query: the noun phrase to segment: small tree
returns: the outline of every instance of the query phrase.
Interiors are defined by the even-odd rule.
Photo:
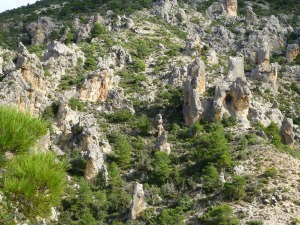
[[[92,38],[94,38],[99,37],[102,33],[103,35],[106,31],[106,30],[105,26],[104,26],[99,23],[95,23],[93,29],[92,27],[91,34]]]
[[[37,216],[46,217],[51,213],[51,207],[59,205],[61,196],[64,192],[66,185],[66,175],[65,171],[67,167],[67,163],[65,161],[61,162],[58,161],[53,153],[36,153],[38,154],[20,155],[6,164],[6,173],[4,173],[3,184],[3,192],[9,202],[13,203],[15,207],[29,219],[34,220]]]
[[[138,127],[142,134],[146,134],[150,131],[151,127],[150,121],[149,120],[147,116],[144,116],[140,117],[137,123],[137,127]]]
[[[214,190],[218,188],[219,180],[219,175],[217,169],[213,166],[208,166],[204,168],[203,173],[203,181],[204,179],[203,188],[204,190],[209,193],[213,192]]]
[[[172,171],[171,167],[170,165],[171,161],[167,153],[163,152],[156,152],[154,156],[153,167],[154,165],[154,173],[153,175],[154,181],[155,179],[158,184],[162,184],[165,183],[168,179]]]
[[[245,181],[244,177],[238,176],[234,176],[232,182],[224,184],[224,197],[230,200],[239,200],[244,197],[246,193],[245,192],[246,181]]]

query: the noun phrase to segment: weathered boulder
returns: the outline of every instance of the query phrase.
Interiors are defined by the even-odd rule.
[[[163,20],[169,23],[170,23],[174,22],[175,18],[175,16],[174,7],[178,6],[177,0],[160,0],[158,1],[157,2],[157,6],[158,6],[156,11],[157,11],[156,13],[161,16]]]
[[[156,146],[158,150],[166,152],[169,156],[171,152],[171,145],[168,143],[167,138],[167,134],[163,126],[163,122],[161,114],[158,114],[157,119],[158,127],[157,125],[158,135],[156,145]]]
[[[229,80],[236,80],[236,78],[241,77],[245,77],[244,70],[244,58],[243,56],[233,57],[230,56],[228,62],[229,72],[228,76]]]
[[[291,119],[286,118],[283,122],[282,124],[281,131],[282,140],[285,145],[288,145],[292,147],[294,144],[294,139],[293,124],[293,120]]]
[[[92,29],[91,25],[89,24],[83,24],[76,30],[75,35],[75,39],[77,43],[81,42],[81,41],[90,37],[90,33]]]
[[[147,204],[145,200],[145,196],[143,188],[143,185],[136,182],[132,201],[132,205],[130,210],[130,214],[129,215],[130,219],[134,220],[138,218],[138,217],[142,215],[143,211],[147,208]]]
[[[286,54],[286,58],[289,63],[295,60],[296,56],[297,57],[299,53],[299,45],[297,44],[289,44],[287,47]]]
[[[130,18],[124,17],[123,20],[125,24],[125,27],[128,29],[130,29],[134,27],[134,21]]]
[[[223,3],[221,2],[214,2],[211,6],[207,8],[206,13],[207,17],[211,19],[215,19],[219,18],[227,13]]]
[[[107,98],[110,90],[111,90],[113,82],[114,72],[112,69],[107,69],[103,70],[98,70],[93,72],[88,75],[86,80],[84,82],[79,88],[78,86],[77,94],[80,99],[86,101],[94,102],[101,101],[105,101]]]
[[[226,0],[226,9],[227,13],[229,16],[233,16],[236,17],[237,15],[237,9],[238,7],[237,0]]]
[[[188,66],[188,74],[187,79],[184,85],[184,96],[183,111],[185,123],[189,125],[200,119],[202,112],[203,114],[203,109],[200,98],[203,93],[204,93],[205,89],[205,67],[204,62],[200,59],[196,59],[194,63]]]

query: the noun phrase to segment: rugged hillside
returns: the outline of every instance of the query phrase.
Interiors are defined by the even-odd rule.
[[[273,0],[246,1],[240,0],[213,1],[191,0],[163,0],[159,1],[143,0],[93,0],[79,1],[41,0],[34,4],[0,14],[0,101],[2,105],[11,105],[41,118],[47,123],[48,132],[29,152],[39,151],[54,152],[63,165],[67,159],[69,166],[51,166],[59,171],[66,169],[67,188],[52,205],[44,210],[40,199],[29,203],[23,200],[29,197],[26,188],[17,188],[17,193],[7,191],[7,179],[10,175],[10,166],[18,163],[20,151],[15,148],[3,148],[3,159],[0,177],[0,224],[28,224],[40,222],[51,224],[228,224],[300,224],[299,168],[300,164],[299,144],[300,134],[299,99],[300,57],[299,53],[300,35],[300,3],[296,0],[277,1]],[[46,184],[38,183],[44,187],[47,198],[55,195],[49,187],[55,179]],[[43,171],[42,163],[37,163],[34,171]],[[33,155],[28,161],[41,160]],[[34,168],[30,167],[24,174],[38,174],[29,172]],[[60,173],[52,177],[62,178]],[[36,188],[36,195],[42,191]]]

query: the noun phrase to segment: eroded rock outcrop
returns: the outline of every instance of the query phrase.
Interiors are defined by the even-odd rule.
[[[258,21],[256,14],[254,13],[252,7],[248,6],[246,7],[247,13],[247,18],[246,22],[247,20],[247,24],[248,26],[251,25],[257,25]]]
[[[229,16],[235,16],[233,17],[237,16],[237,9],[238,7],[237,0],[226,0],[226,10]]]
[[[163,120],[161,114],[158,114],[157,119],[158,126],[157,127],[158,135],[157,139],[156,146],[160,151],[163,151],[166,152],[169,156],[171,152],[171,145],[168,143],[167,138],[167,134],[163,126]]]
[[[216,87],[214,99],[213,103],[214,117],[214,121],[221,121],[224,117],[228,116],[232,116],[242,121],[247,121],[247,117],[249,109],[251,98],[251,92],[249,88],[245,79],[239,77],[229,86],[224,83]]]
[[[132,205],[130,210],[130,214],[129,215],[130,219],[134,220],[138,218],[138,217],[142,215],[143,211],[147,208],[147,204],[145,200],[145,196],[143,188],[143,185],[136,182],[135,185],[133,197],[132,201]]]
[[[218,57],[216,51],[212,49],[210,50],[209,50],[206,56],[207,58],[207,63],[211,65],[215,65],[219,63]]]
[[[81,100],[93,102],[101,101],[105,101],[107,99],[109,92],[112,87],[113,82],[114,72],[112,69],[108,69],[104,70],[98,70],[91,73],[87,76],[87,78],[81,86],[77,89],[78,96]]]
[[[264,41],[262,41],[262,42],[256,53],[256,64],[260,66],[259,72],[268,72],[270,69],[270,46],[268,42]]]
[[[231,80],[236,80],[236,78],[241,77],[245,77],[244,72],[244,58],[243,56],[233,57],[230,56],[228,62],[229,71],[228,78]]]
[[[80,144],[82,148],[82,151],[85,152],[86,158],[87,158],[87,162],[84,174],[85,179],[90,182],[92,182],[97,176],[100,171],[103,171],[107,176],[107,171],[106,166],[104,163],[104,155],[99,145],[100,141],[99,142],[98,134],[95,128],[91,127],[93,128],[85,128],[82,133],[81,136],[81,142]]]
[[[47,17],[40,17],[37,22],[34,22],[30,24],[26,27],[27,33],[28,31],[30,38],[31,36],[31,43],[32,45],[39,44],[43,44],[46,39],[50,36],[51,32],[55,26],[55,24],[53,23],[51,18]]]
[[[289,63],[294,61],[298,55],[299,53],[299,45],[297,44],[289,44],[287,47],[286,54],[286,58]]]
[[[288,118],[286,118],[283,122],[282,124],[281,131],[282,140],[285,145],[288,145],[292,147],[294,144],[294,139],[293,124],[293,120]]]
[[[118,67],[122,67],[131,63],[132,62],[132,58],[131,56],[122,46],[118,45],[110,48],[110,53],[105,57],[99,57],[98,60],[97,64],[98,68],[110,68],[111,66]]]
[[[203,109],[200,98],[203,93],[204,93],[205,89],[205,67],[204,62],[200,59],[196,59],[194,63],[188,66],[188,72],[187,79],[184,85],[184,100],[183,109],[184,119],[186,124],[190,125],[196,121],[199,120],[203,112]]]
[[[182,87],[185,80],[186,80],[187,76],[187,66],[184,66],[180,68],[178,67],[174,67],[171,72],[168,82],[172,85],[176,87]]]

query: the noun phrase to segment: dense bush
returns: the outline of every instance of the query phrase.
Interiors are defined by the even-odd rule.
[[[25,218],[33,219],[37,216],[46,217],[51,213],[51,206],[57,206],[60,202],[61,196],[64,192],[66,185],[66,176],[65,171],[67,166],[66,162],[59,162],[53,153],[38,153],[36,154],[24,155],[20,155],[6,164],[6,172],[3,179],[3,191],[8,200],[22,213],[27,217]]]
[[[154,168],[153,176],[153,180],[158,184],[162,184],[166,182],[168,179],[172,171],[172,169],[170,165],[171,161],[168,155],[164,152],[156,152],[154,156],[153,166]]]
[[[127,109],[119,109],[121,110],[117,110],[114,114],[113,113],[110,117],[111,122],[115,123],[119,123],[126,122],[133,118],[133,116],[129,110]]]
[[[225,198],[229,200],[238,200],[242,199],[245,195],[246,194],[245,190],[246,186],[246,182],[244,178],[245,177],[235,176],[232,178],[232,182],[229,182],[224,184],[224,191],[223,193]]]
[[[58,112],[59,106],[60,105],[56,102],[53,102],[51,105],[46,107],[42,114],[42,118],[46,120],[49,120],[55,118]]]
[[[273,178],[277,176],[278,172],[276,168],[274,167],[269,167],[271,168],[267,168],[264,173],[264,175],[263,173],[264,177],[269,177]]]
[[[102,25],[99,23],[95,23],[93,29],[92,27],[91,34],[92,38],[94,38],[98,37],[106,32],[106,27]]]
[[[145,135],[146,134],[150,131],[151,127],[150,121],[149,120],[147,116],[141,116],[137,122],[136,127],[137,125],[137,127],[140,131],[141,133]]]
[[[86,70],[93,71],[97,70],[97,63],[95,59],[90,57],[88,57],[85,62],[84,65],[84,67]]]
[[[117,139],[116,141],[115,139],[114,150],[116,151],[114,151],[117,157],[117,164],[122,168],[126,168],[130,165],[131,157],[131,153],[132,149],[131,145],[126,139],[124,136],[119,135]]]
[[[73,97],[73,98],[70,99],[68,103],[69,107],[73,110],[79,111],[83,111],[84,109],[84,104],[78,99]]]
[[[28,151],[30,147],[31,147],[35,144],[37,139],[38,139],[47,133],[47,128],[45,123],[41,119],[32,117],[29,113],[20,111],[14,108],[5,106],[0,106],[0,129],[1,133],[0,138],[0,151],[2,154],[7,151],[16,152],[14,153],[24,152]]]
[[[222,204],[215,207],[208,209],[208,211],[201,216],[200,215],[199,221],[201,225],[238,225],[241,223],[234,217],[232,208],[228,205],[224,204]]]
[[[219,184],[219,175],[217,169],[213,166],[208,166],[204,168],[203,173],[203,188],[206,192],[210,193],[214,191],[218,188]]]

